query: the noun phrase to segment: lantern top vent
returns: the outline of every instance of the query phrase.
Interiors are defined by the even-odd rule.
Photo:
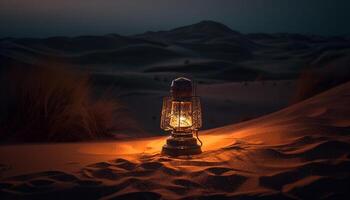
[[[171,91],[170,91],[172,96],[175,97],[184,98],[193,96],[193,85],[191,80],[187,78],[183,77],[179,77],[179,78],[174,79],[171,84]]]

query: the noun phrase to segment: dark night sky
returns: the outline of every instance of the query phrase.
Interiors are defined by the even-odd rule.
[[[221,22],[236,30],[244,33],[257,32],[286,32],[328,35],[350,35],[350,0],[344,0],[0,0],[0,37],[43,37],[61,35],[73,36],[77,35],[117,33],[126,35],[140,33],[150,30],[165,30],[198,22],[205,19]]]

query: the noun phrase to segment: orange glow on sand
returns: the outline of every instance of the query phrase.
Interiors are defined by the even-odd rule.
[[[124,141],[118,142],[114,142],[102,143],[102,145],[86,146],[82,147],[79,151],[83,153],[92,154],[122,155],[145,154],[157,154],[161,153],[162,147],[167,137],[152,137],[154,138],[149,138],[137,140]],[[224,146],[233,145],[234,137],[227,137],[227,135],[215,135],[211,134],[211,135],[207,134],[201,135],[199,132],[199,136],[203,143],[202,150],[205,151],[216,150]]]

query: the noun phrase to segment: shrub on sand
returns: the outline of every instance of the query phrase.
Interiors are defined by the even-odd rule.
[[[50,67],[34,67],[34,68],[23,70],[24,69],[10,70],[3,79],[1,94],[0,135],[1,141],[23,141],[27,142],[60,141],[78,141],[110,137],[110,131],[116,129],[115,122],[118,112],[122,110],[122,106],[114,100],[106,98],[93,98],[88,75],[80,73],[75,73],[66,69]]]

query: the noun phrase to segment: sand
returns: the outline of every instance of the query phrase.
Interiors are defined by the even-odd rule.
[[[350,82],[314,97],[272,114],[254,120],[200,132],[204,145],[202,154],[194,156],[171,158],[159,154],[166,137],[159,137],[118,142],[112,142],[42,145],[7,145],[0,148],[1,166],[0,196],[4,199],[22,198],[49,199],[71,198],[104,199],[256,199],[348,199],[350,195],[348,190],[350,183],[349,171],[350,167],[350,118]]]

